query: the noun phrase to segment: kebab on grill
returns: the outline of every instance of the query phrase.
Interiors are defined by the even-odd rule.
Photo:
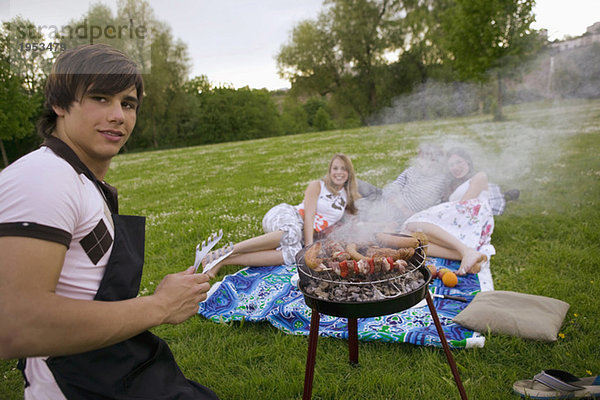
[[[316,271],[332,271],[343,278],[361,275],[369,275],[394,271],[401,273],[405,272],[409,259],[414,255],[415,249],[421,244],[418,239],[410,241],[406,240],[401,243],[410,246],[398,248],[382,247],[371,244],[362,247],[362,254],[359,250],[359,246],[355,243],[346,243],[330,240],[314,243],[306,252],[304,256],[305,265]]]
[[[343,278],[361,275],[370,275],[381,272],[396,271],[400,273],[404,273],[408,264],[406,261],[401,259],[395,260],[391,257],[371,257],[373,258],[362,259],[358,261],[352,259],[340,261],[329,261],[320,264],[321,270],[330,270]]]

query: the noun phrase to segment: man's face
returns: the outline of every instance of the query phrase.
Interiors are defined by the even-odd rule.
[[[442,167],[440,163],[443,153],[433,148],[428,147],[426,148],[421,148],[415,161],[415,165],[423,171],[430,173],[437,173]]]
[[[132,87],[116,94],[110,95],[92,92],[86,93],[80,101],[74,101],[68,112],[60,107],[53,107],[58,117],[55,135],[71,147],[83,162],[95,173],[99,170],[107,169],[111,159],[116,155],[128,139],[135,125],[136,119],[136,109],[138,105],[136,88]]]

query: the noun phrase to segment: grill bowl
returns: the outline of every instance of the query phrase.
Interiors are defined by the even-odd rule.
[[[413,257],[408,262],[422,273],[425,283],[419,287],[411,291],[390,298],[380,299],[369,301],[358,301],[354,302],[344,301],[330,301],[307,293],[305,289],[310,282],[315,279],[314,272],[307,267],[304,261],[304,254],[311,246],[302,249],[296,256],[299,274],[299,287],[304,297],[306,304],[312,309],[324,314],[333,316],[351,318],[363,318],[387,315],[407,309],[413,306],[425,298],[432,277],[431,272],[425,265],[426,255],[422,247],[417,248]],[[358,284],[348,280],[348,284],[353,285]],[[360,284],[370,284],[368,282]]]

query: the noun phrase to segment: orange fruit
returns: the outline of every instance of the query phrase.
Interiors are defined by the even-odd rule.
[[[448,272],[452,272],[447,268],[440,268],[438,272],[438,278],[442,279],[445,273],[446,274]]]
[[[456,286],[458,282],[458,278],[454,272],[451,271],[447,271],[442,277],[442,281],[445,286],[452,287]]]
[[[436,266],[432,264],[428,264],[427,267],[431,271],[431,275],[432,279],[435,279],[437,275],[437,270]]]

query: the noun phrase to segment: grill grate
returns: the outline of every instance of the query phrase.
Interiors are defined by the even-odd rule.
[[[329,301],[352,302],[363,302],[397,298],[421,288],[428,283],[427,275],[422,274],[426,257],[424,247],[418,247],[409,262],[405,272],[391,271],[343,278],[330,270],[318,271],[313,270],[304,263],[304,251],[298,256],[298,268],[300,280],[300,289],[306,294]]]

